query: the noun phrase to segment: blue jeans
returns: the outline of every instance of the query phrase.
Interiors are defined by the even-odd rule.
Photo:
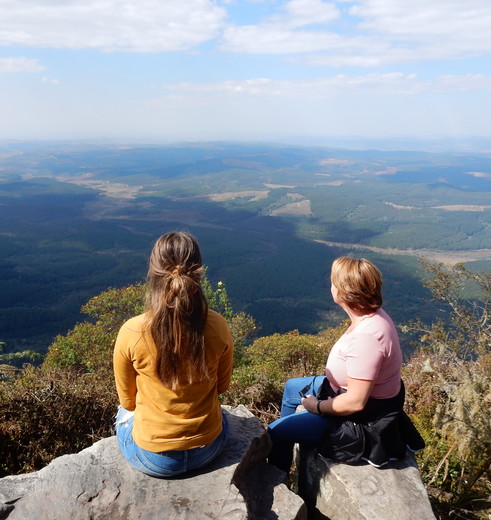
[[[280,418],[269,425],[268,431],[273,445],[268,461],[288,473],[293,459],[293,450],[295,442],[314,447],[319,444],[326,432],[329,424],[329,418],[306,411],[295,413],[297,406],[301,404],[301,397],[298,392],[309,385],[309,389],[305,390],[305,394],[316,395],[318,390],[325,376],[311,376],[291,379],[286,382],[282,402]]]
[[[155,453],[141,448],[134,442],[132,434],[134,417],[132,413],[119,406],[116,418],[116,434],[121,452],[127,461],[136,469],[148,475],[156,477],[173,477],[202,467],[210,463],[220,454],[225,444],[228,431],[228,422],[222,410],[222,431],[216,439],[209,445],[186,450],[174,450]]]

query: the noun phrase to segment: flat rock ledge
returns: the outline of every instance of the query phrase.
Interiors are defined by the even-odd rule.
[[[38,472],[0,478],[0,520],[199,520],[203,519],[230,520],[306,520],[307,514],[303,500],[284,485],[285,474],[265,462],[270,448],[269,438],[259,421],[241,405],[235,408],[225,406],[230,428],[228,443],[220,457],[197,473],[174,479],[158,479],[145,475],[134,469],[125,461],[118,448],[116,437],[105,438],[79,453],[60,457]]]
[[[301,446],[296,452],[298,494],[305,500],[308,510],[308,519],[316,520],[436,520],[433,512],[415,460],[413,455],[408,452],[405,460],[391,462],[381,468],[376,468],[368,464],[360,465],[350,465],[328,461],[316,455],[315,451]]]

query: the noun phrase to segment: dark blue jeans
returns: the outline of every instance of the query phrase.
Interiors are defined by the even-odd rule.
[[[211,444],[196,448],[185,450],[175,450],[156,453],[140,448],[134,441],[132,436],[134,415],[120,406],[116,418],[116,434],[121,452],[127,461],[136,469],[148,475],[156,477],[173,477],[202,467],[208,464],[218,456],[224,447],[228,431],[228,421],[222,411],[222,432]]]
[[[311,376],[291,379],[286,382],[282,401],[281,414],[280,418],[269,425],[268,431],[273,445],[268,461],[288,473],[292,464],[294,443],[315,447],[319,444],[327,430],[329,423],[329,418],[306,411],[295,413],[297,406],[301,404],[301,397],[298,392],[310,384],[310,388],[304,392],[307,394],[316,395],[319,388],[325,376]]]

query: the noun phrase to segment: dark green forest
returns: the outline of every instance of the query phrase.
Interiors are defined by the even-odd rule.
[[[421,282],[418,255],[429,256],[436,250],[462,255],[477,254],[470,269],[484,269],[491,264],[491,256],[477,252],[491,248],[491,160],[489,156],[402,152],[354,151],[323,148],[223,143],[145,147],[18,143],[0,145],[0,340],[6,342],[6,352],[31,348],[44,352],[56,334],[63,333],[80,320],[80,305],[109,287],[122,287],[145,279],[149,251],[158,235],[173,229],[187,229],[199,238],[210,280],[226,282],[235,308],[253,315],[263,334],[282,333],[295,329],[312,334],[338,323],[340,316],[329,298],[329,267],[335,257],[345,254],[365,256],[379,264],[385,276],[385,305],[399,324],[419,316],[428,320],[434,312]]]

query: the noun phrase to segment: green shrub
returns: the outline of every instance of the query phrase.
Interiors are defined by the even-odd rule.
[[[15,352],[4,353],[6,345],[5,343],[0,341],[0,379],[7,378],[20,367],[25,363],[38,362],[42,360],[43,356],[37,352],[30,350]]]
[[[328,354],[332,346],[344,331],[346,327],[343,325],[335,329],[330,329],[318,335],[300,334],[297,330],[282,334],[276,334],[258,339],[246,349],[242,360],[242,364],[234,369],[231,386],[225,397],[229,404],[243,404],[255,412],[266,422],[276,419],[279,415],[280,403],[284,385],[288,378],[323,374]]]
[[[0,425],[0,476],[41,469],[54,458],[64,454],[76,452],[90,445],[96,440],[110,435],[116,410],[116,395],[112,380],[97,373],[85,373],[72,369],[55,367],[28,367],[12,382],[0,382],[0,414],[2,418]]]
[[[421,322],[412,323],[405,329],[417,333],[416,351],[404,370],[407,393],[406,405],[414,421],[425,438],[428,447],[418,457],[423,478],[426,483],[436,511],[444,518],[488,518],[490,512],[491,424],[491,273],[473,273],[461,265],[451,267],[440,264],[425,264],[430,277],[424,282],[431,290],[438,306],[439,301],[447,319],[428,325]]]
[[[50,347],[44,361],[45,366],[72,367],[79,368],[91,372],[102,369],[105,373],[112,373],[112,353],[117,333],[124,322],[131,317],[140,314],[143,310],[144,294],[145,288],[143,284],[136,284],[120,289],[110,289],[94,297],[81,309],[83,313],[91,317],[94,321],[86,321],[78,324],[65,335],[58,335]]]

